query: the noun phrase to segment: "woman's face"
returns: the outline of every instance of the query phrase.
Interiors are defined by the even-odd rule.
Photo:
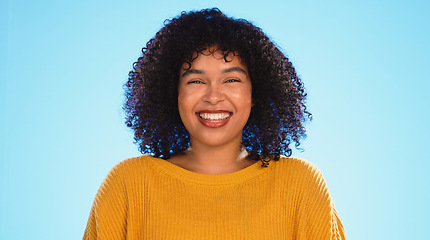
[[[224,55],[221,51],[210,52],[206,50],[191,63],[191,68],[187,69],[188,64],[184,64],[180,71],[178,90],[178,108],[183,123],[190,134],[192,145],[197,143],[209,146],[219,146],[227,144],[236,144],[241,142],[242,138],[242,131],[249,117],[252,105],[252,90],[251,81],[249,77],[247,67],[241,63],[240,58],[232,53],[227,56],[227,63],[224,59]]]

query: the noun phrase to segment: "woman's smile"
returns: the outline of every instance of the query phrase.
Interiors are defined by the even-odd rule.
[[[202,111],[198,113],[195,114],[199,117],[198,118],[203,125],[207,127],[214,128],[216,128],[224,126],[229,121],[231,116],[232,116],[232,112],[222,111]]]

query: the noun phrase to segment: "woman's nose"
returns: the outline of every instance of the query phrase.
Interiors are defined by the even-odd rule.
[[[213,105],[214,105],[224,100],[225,99],[225,95],[220,86],[216,85],[210,85],[212,86],[208,86],[206,93],[203,99],[203,101],[207,102]]]

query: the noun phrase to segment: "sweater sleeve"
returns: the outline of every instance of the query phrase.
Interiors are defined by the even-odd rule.
[[[83,238],[85,240],[89,240],[96,239],[101,240],[106,239],[113,240],[126,239],[126,229],[127,207],[127,194],[125,185],[123,165],[121,162],[111,170],[101,185],[96,195],[90,214]]]
[[[315,239],[342,240],[346,239],[345,236],[344,229],[329,192],[325,181],[322,176],[321,172],[313,165],[309,163],[308,168],[309,173],[308,184],[307,210],[306,223],[306,239]]]

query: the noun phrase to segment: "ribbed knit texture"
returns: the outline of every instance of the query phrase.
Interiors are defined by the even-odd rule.
[[[195,173],[179,167],[164,160],[147,156],[142,156],[123,161],[112,169],[102,184],[95,198],[83,239],[107,239],[111,240],[122,239],[148,239],[152,240],[163,239],[272,239],[345,239],[343,228],[321,173],[310,163],[300,159],[283,157],[278,161],[271,161],[267,168],[261,167],[260,161],[238,172],[220,175],[208,175]]]

